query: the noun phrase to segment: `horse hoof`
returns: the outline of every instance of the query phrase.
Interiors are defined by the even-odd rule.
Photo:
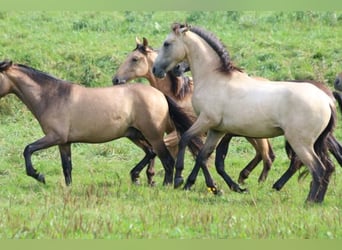
[[[243,193],[248,192],[247,188],[240,188],[239,186],[234,188],[233,187],[233,191],[239,193]]]
[[[38,181],[44,183],[42,184],[46,184],[45,178],[43,174],[38,174],[37,178],[36,178]]]
[[[208,191],[213,194],[216,195],[222,195],[223,194],[222,190],[221,190],[216,187],[208,187]]]
[[[176,179],[175,177],[174,184],[174,188],[178,188],[179,187],[184,183],[184,179],[181,177],[177,177]]]
[[[277,191],[280,191],[281,190],[281,186],[275,184],[271,187]]]

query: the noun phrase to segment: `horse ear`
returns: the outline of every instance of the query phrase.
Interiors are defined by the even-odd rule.
[[[141,42],[137,36],[135,39],[137,45],[141,44]]]
[[[172,25],[172,30],[177,34],[185,33],[187,31],[191,28],[191,26],[187,24],[182,24],[176,23]]]
[[[12,67],[13,62],[9,60],[5,60],[5,61],[0,62],[0,71],[2,71],[7,70],[11,65]]]
[[[179,31],[181,33],[185,33],[185,32],[190,30],[191,29],[191,25],[185,24],[183,25],[181,25]]]
[[[148,41],[144,36],[143,39],[143,44],[144,48],[147,53],[152,52],[153,52],[153,49],[152,48],[148,46]]]
[[[144,36],[143,38],[143,45],[144,47],[148,47],[148,41]]]

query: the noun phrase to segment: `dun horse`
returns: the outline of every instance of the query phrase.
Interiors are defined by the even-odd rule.
[[[71,144],[75,142],[92,143],[103,143],[123,137],[127,137],[146,152],[144,159],[137,166],[142,168],[157,154],[165,169],[164,184],[172,184],[173,180],[174,160],[163,141],[164,134],[173,130],[175,125],[170,116],[179,117],[178,126],[182,126],[182,122],[184,117],[184,129],[191,124],[181,109],[159,91],[149,86],[143,85],[128,85],[103,88],[88,88],[53,77],[45,73],[24,65],[14,64],[10,61],[2,61],[0,65],[0,98],[12,92],[25,104],[39,122],[45,136],[25,147],[24,154],[27,175],[32,177],[41,182],[45,183],[45,177],[34,168],[31,161],[31,155],[39,150],[58,145],[60,153],[65,181],[67,185],[71,184],[72,178]],[[148,177],[152,181],[153,173],[150,173]]]
[[[281,177],[273,184],[273,188],[280,191],[287,182],[303,165],[303,164],[293,152],[288,148],[286,148],[289,157],[291,161],[289,168],[285,171]],[[291,80],[291,82],[296,82],[299,84],[303,82],[306,82],[311,84],[318,88],[328,95],[333,101],[337,101],[342,112],[342,100],[341,96],[338,92],[334,92],[329,89],[325,84],[317,81],[307,80]],[[328,135],[327,141],[327,145],[329,150],[333,155],[342,168],[342,146],[337,140],[332,133]],[[185,62],[181,62],[183,63],[177,65],[172,71],[177,75],[181,75],[185,72],[190,71],[190,66]],[[224,149],[225,145],[225,139],[222,139],[220,143],[217,148],[217,151],[220,151],[221,146],[224,150],[222,151],[225,156],[227,151],[228,150]],[[268,79],[260,77],[253,77],[253,78],[261,80],[269,81]],[[339,82],[339,77],[336,78],[335,84]]]
[[[192,107],[191,100],[193,89],[192,79],[182,74],[186,69],[183,64],[179,64],[171,71],[167,72],[166,77],[160,79],[155,77],[152,72],[152,67],[158,52],[148,45],[147,39],[143,37],[143,44],[136,38],[136,47],[127,57],[118,69],[113,79],[113,84],[115,85],[122,84],[137,78],[142,77],[146,78],[149,81],[150,85],[158,89],[165,94],[170,97],[189,114],[193,117],[195,117],[194,111]],[[264,181],[266,178],[273,162],[274,158],[274,154],[270,144],[267,139],[260,139],[246,138],[253,146],[256,151],[256,155],[239,174],[239,183],[244,183],[244,181],[258,164],[262,159],[264,168],[259,178],[259,182]],[[225,157],[220,157],[220,153],[216,159],[217,165],[218,173],[223,177],[230,188],[235,191],[240,192],[245,190],[237,184],[225,173],[224,168],[223,161]],[[225,151],[225,155],[227,154],[228,146],[233,136],[228,133],[222,141],[222,146]],[[196,181],[193,178],[187,188],[189,188]],[[177,183],[176,186],[178,186],[182,183]]]
[[[233,64],[225,47],[214,35],[203,29],[186,25],[174,24],[171,32],[167,37],[155,61],[153,69],[154,74],[159,77],[164,77],[166,72],[171,69],[178,63],[185,60],[189,63],[194,80],[194,93],[192,99],[193,106],[198,118],[188,131],[181,137],[177,159],[175,180],[182,179],[181,172],[184,167],[184,150],[190,138],[197,134],[208,131],[207,138],[204,146],[197,157],[194,169],[206,166],[208,158],[216,147],[220,139],[227,133],[244,136],[253,137],[269,138],[284,135],[286,140],[287,147],[293,151],[308,168],[312,176],[312,180],[306,202],[323,202],[334,166],[328,157],[328,152],[326,145],[327,137],[333,130],[336,120],[336,113],[333,101],[323,92],[309,83],[271,82],[254,79]],[[207,187],[216,190],[216,186],[211,178],[206,178]]]

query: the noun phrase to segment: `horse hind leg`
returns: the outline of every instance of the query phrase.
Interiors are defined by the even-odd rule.
[[[154,164],[155,157],[156,155],[153,151],[152,147],[148,141],[145,138],[140,131],[134,128],[130,128],[127,133],[126,136],[128,138],[145,152],[145,156],[143,158],[130,172],[131,179],[132,183],[136,184],[140,184],[139,179],[140,173],[145,166],[147,165],[146,176],[147,174],[147,180],[148,184],[152,186],[155,184],[153,180],[153,176],[155,175]]]
[[[228,151],[229,143],[231,140],[233,136],[229,134],[226,134],[221,140],[217,147],[216,146],[216,151],[215,164],[217,173],[223,178],[231,190],[241,193],[246,191],[248,189],[243,189],[236,183],[235,183],[225,171],[224,161],[226,157]]]
[[[328,143],[322,143],[318,142],[316,146],[315,144],[315,149],[325,167],[325,172],[322,179],[322,183],[320,188],[317,194],[316,195],[318,201],[323,201],[326,192],[330,181],[330,178],[335,169],[335,167],[328,155],[329,145],[329,142],[328,142],[331,138],[328,137],[332,134],[329,134],[325,139]]]

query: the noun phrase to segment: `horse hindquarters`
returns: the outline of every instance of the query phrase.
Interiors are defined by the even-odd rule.
[[[312,181],[310,186],[310,190],[307,198],[307,202],[314,202],[318,203],[323,201],[329,182],[331,174],[334,170],[334,166],[328,156],[328,149],[327,145],[328,137],[332,132],[335,125],[336,119],[336,113],[334,108],[330,107],[331,113],[329,122],[325,128],[318,137],[314,144],[315,145],[302,144],[306,141],[301,138],[296,138],[289,136],[285,133],[286,138],[294,151],[303,163],[308,167],[310,172],[312,176]]]

